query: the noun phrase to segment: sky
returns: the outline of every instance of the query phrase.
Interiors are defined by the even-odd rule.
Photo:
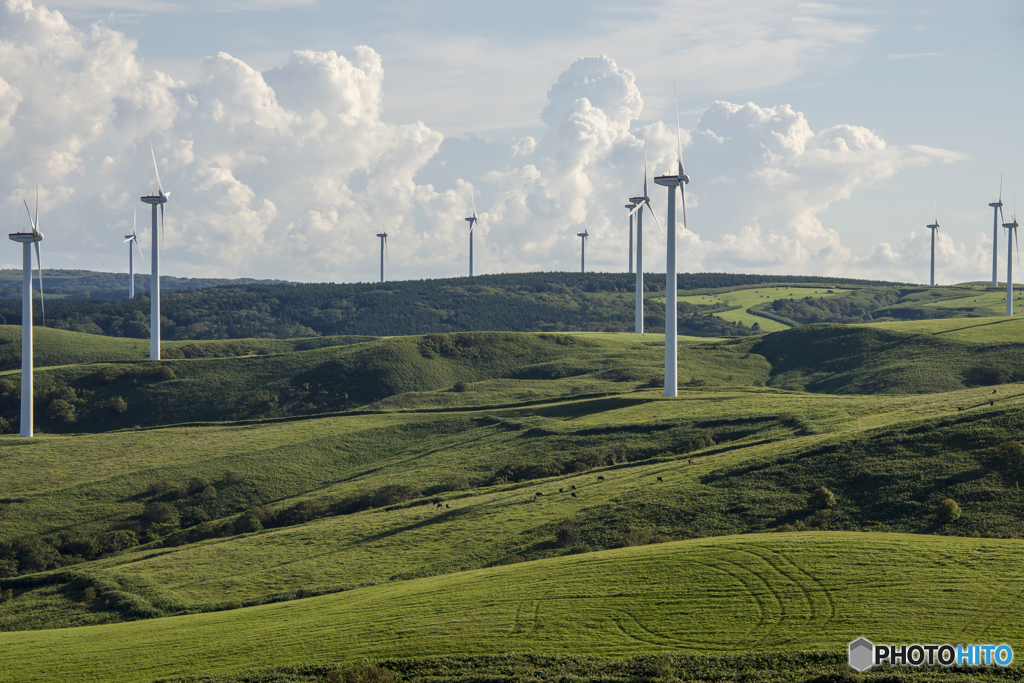
[[[1024,64],[1024,5],[1017,0],[861,2],[722,1],[486,3],[460,1],[365,3],[306,0],[230,0],[218,3],[153,0],[72,0],[43,5],[24,0],[4,0],[0,8],[0,212],[12,233],[29,227],[23,203],[39,193],[43,267],[128,272],[126,236],[136,218],[148,270],[151,236],[149,208],[138,197],[156,191],[151,140],[168,200],[163,231],[163,273],[176,276],[273,278],[320,283],[378,280],[382,222],[388,231],[387,279],[449,278],[468,274],[468,216],[476,204],[475,273],[579,270],[581,230],[588,229],[587,270],[624,273],[629,265],[625,200],[643,188],[645,142],[649,176],[675,172],[678,136],[688,176],[686,227],[678,215],[678,270],[825,275],[927,283],[930,253],[928,224],[939,218],[935,273],[939,284],[991,279],[993,210],[1002,175],[1005,222],[1024,193],[1021,68]],[[648,213],[644,225],[644,271],[665,272],[666,239]],[[659,221],[666,224],[667,190],[650,182],[648,192]],[[0,267],[20,267],[20,253],[12,242],[0,252]],[[1006,280],[1006,236],[998,229],[999,279]]]

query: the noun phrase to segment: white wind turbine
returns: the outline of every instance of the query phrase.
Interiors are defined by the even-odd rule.
[[[464,219],[464,220],[469,222],[469,276],[472,277],[474,273],[473,268],[473,232],[474,224],[479,221],[475,211],[475,196],[473,199],[473,211],[471,216]]]
[[[1001,173],[1000,182],[999,200],[988,205],[994,209],[993,220],[993,249],[992,272],[992,289],[998,288],[997,274],[998,250],[998,228],[1000,224],[1000,218],[1002,218],[1002,208],[1003,204],[1001,200],[1002,180],[1002,175]]]
[[[1007,301],[1006,316],[1013,316],[1013,287],[1012,262],[1013,245],[1017,240],[1017,232],[1018,224],[1015,213],[1015,199],[1014,201],[1014,212],[1010,223],[1003,223],[1003,227],[1008,230],[1007,282],[1006,287],[1007,294],[1006,299]],[[1019,259],[1019,242],[1018,244],[1018,261]]]
[[[931,230],[931,257],[930,280],[930,285],[935,287],[935,255],[936,237],[940,226],[937,220],[937,206],[936,204],[935,215],[935,223],[925,226]]]
[[[168,200],[170,192],[165,193],[162,188],[154,151],[150,140],[151,153],[153,160],[158,190],[158,195],[150,195],[141,197],[141,201],[152,206],[151,273],[150,291],[151,299],[151,307],[150,326],[151,330],[150,349],[150,360],[160,360],[160,250],[164,219],[164,210],[163,206]],[[157,206],[159,206],[160,219],[158,234]]]
[[[636,236],[636,272],[635,333],[644,334],[644,310],[643,253],[642,220],[644,205],[648,208],[659,227],[664,234],[664,229],[661,225],[650,203],[647,184],[647,148],[645,140],[644,145],[644,173],[643,196],[629,198],[634,208],[626,215],[629,217],[635,214],[637,219]]]
[[[133,218],[133,233],[124,237],[123,243],[129,243],[129,299],[134,299],[135,294],[134,292],[135,288],[133,258],[133,244],[140,254],[140,258],[144,261],[144,257],[141,248],[138,244],[138,238],[136,230],[137,224],[137,209]]]
[[[589,234],[586,223],[586,219],[584,216],[585,231],[577,234],[577,236],[581,238],[582,243],[581,248],[581,273],[585,273],[585,258],[586,244]]]
[[[10,239],[23,244],[23,296],[22,319],[22,357],[20,437],[31,438],[34,432],[33,391],[33,317],[32,294],[32,245],[35,249],[39,282],[42,323],[45,327],[45,316],[39,243],[44,238],[39,229],[38,186],[36,187],[35,218],[23,198],[32,231],[8,234]]]
[[[668,187],[668,224],[666,270],[665,360],[664,396],[669,397],[676,397],[678,388],[677,307],[676,242],[676,230],[675,207],[676,187],[680,188],[682,201],[683,229],[686,230],[685,186],[691,179],[685,174],[681,152],[681,137],[678,116],[678,106],[676,102],[677,153],[677,174],[655,177],[655,183]]]
[[[378,233],[376,236],[381,239],[381,250],[380,273],[380,282],[384,284],[384,270],[385,260],[387,253],[387,240],[386,223],[382,220],[382,233]]]

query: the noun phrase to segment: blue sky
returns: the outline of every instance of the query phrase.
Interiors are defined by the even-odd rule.
[[[465,216],[472,192],[482,217],[476,244],[477,272],[575,269],[584,215],[591,230],[587,264],[598,270],[625,270],[623,201],[642,180],[642,138],[647,138],[654,172],[668,171],[674,158],[673,82],[677,87],[692,202],[679,260],[681,270],[827,274],[919,281],[927,278],[927,231],[936,202],[941,225],[939,282],[987,279],[991,271],[991,209],[1002,170],[1007,217],[1017,190],[1024,206],[1019,74],[1024,61],[1024,6],[1017,2],[790,2],[540,3],[394,2],[385,4],[252,1],[220,3],[217,12],[189,2],[61,2],[40,6],[9,0],[0,19],[0,143],[2,209],[16,221],[20,197],[41,183],[49,266],[126,270],[117,237],[150,185],[147,137],[162,157],[164,182],[177,193],[168,206],[165,273],[344,281],[373,279],[378,221],[395,225],[388,268],[393,278],[440,277],[465,273]],[[664,239],[648,229],[648,272],[664,268]],[[0,252],[0,266],[16,266],[17,253]],[[664,190],[651,190],[664,221]]]

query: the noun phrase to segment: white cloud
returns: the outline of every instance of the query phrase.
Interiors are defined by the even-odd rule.
[[[0,196],[11,214],[37,181],[41,186],[48,262],[68,267],[123,270],[120,242],[140,196],[155,189],[147,140],[152,138],[165,188],[174,192],[167,208],[165,271],[173,274],[275,277],[294,280],[374,280],[377,276],[377,232],[382,219],[389,223],[390,277],[448,276],[465,273],[466,217],[474,195],[481,221],[475,232],[477,272],[576,269],[579,255],[578,233],[586,218],[592,236],[587,261],[595,269],[626,270],[624,201],[642,182],[644,138],[648,142],[651,175],[675,171],[676,131],[659,122],[637,127],[644,105],[634,74],[606,56],[579,58],[550,87],[538,135],[495,144],[471,137],[447,139],[422,123],[387,123],[383,117],[384,69],[380,55],[368,46],[356,47],[349,58],[331,51],[296,51],[280,66],[261,73],[226,52],[206,58],[188,82],[139,66],[133,41],[101,24],[77,30],[61,14],[32,6],[27,0],[8,0],[0,11],[0,146]],[[907,241],[860,258],[818,218],[825,209],[862,188],[893,176],[904,165],[961,159],[956,153],[918,145],[908,151],[887,145],[878,134],[856,125],[837,125],[818,131],[793,107],[716,102],[704,113],[695,132],[681,131],[691,183],[687,198],[691,231],[680,235],[680,268],[839,274],[855,269],[876,274],[917,268]],[[648,272],[664,264],[664,239],[648,219],[645,242]],[[819,40],[857,42],[863,31],[838,26],[805,28]],[[975,257],[950,241],[942,253],[965,264]],[[664,189],[650,184],[655,209],[664,215]],[[17,255],[9,250],[1,260],[14,266]]]

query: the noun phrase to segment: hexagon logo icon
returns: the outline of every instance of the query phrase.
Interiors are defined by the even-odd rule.
[[[872,643],[863,637],[849,643],[848,652],[848,662],[851,667],[859,672],[863,672],[870,668],[873,664],[874,647]]]

